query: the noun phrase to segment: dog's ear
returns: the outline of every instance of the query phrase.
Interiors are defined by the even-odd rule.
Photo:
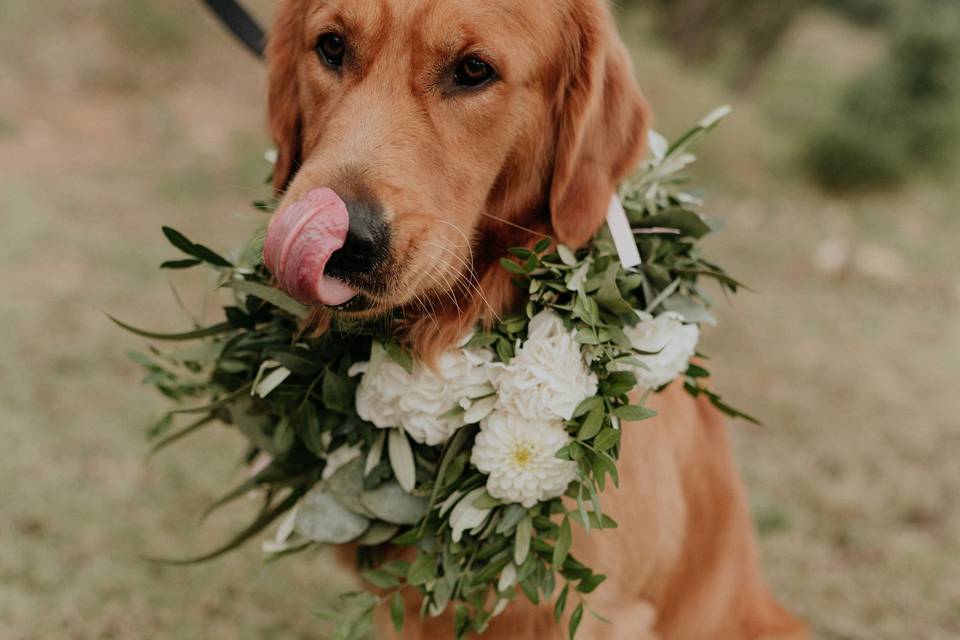
[[[278,16],[267,47],[268,70],[269,76],[268,107],[270,131],[277,147],[277,159],[273,176],[273,187],[277,194],[282,193],[295,175],[301,163],[302,141],[302,118],[298,74],[298,66],[302,40],[302,0],[282,0],[278,10]]]
[[[645,146],[649,109],[636,84],[630,59],[605,2],[573,2],[569,21],[571,38],[567,45],[567,66],[562,74],[559,94],[556,101],[557,136],[553,176],[550,191],[550,207],[553,227],[558,241],[573,247],[580,247],[592,238],[603,223],[611,198],[619,183],[634,166]]]

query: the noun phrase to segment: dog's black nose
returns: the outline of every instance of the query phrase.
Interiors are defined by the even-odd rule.
[[[349,215],[350,226],[344,247],[333,254],[327,265],[327,274],[334,276],[348,276],[352,274],[360,274],[372,272],[388,255],[390,238],[389,227],[383,217],[382,208],[377,202],[366,199],[344,199]]]

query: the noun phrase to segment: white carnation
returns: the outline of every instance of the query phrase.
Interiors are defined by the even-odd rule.
[[[478,435],[472,452],[471,463],[488,476],[486,488],[490,496],[508,503],[518,503],[528,509],[540,502],[562,495],[577,475],[577,463],[556,458],[556,453],[570,442],[571,438],[564,429],[562,420],[527,419],[514,414],[495,412],[485,420]]]
[[[569,420],[580,403],[597,392],[597,378],[586,365],[574,333],[565,328],[559,315],[551,310],[545,310],[530,321],[527,340],[518,348],[515,356],[508,365],[492,365],[493,381],[498,393],[497,410],[532,419],[558,419]]]
[[[492,393],[487,365],[494,359],[490,350],[457,348],[441,355],[434,369],[416,361],[411,375],[403,367],[381,353],[378,366],[372,368],[369,363],[360,363],[351,370],[351,375],[365,373],[356,394],[356,409],[359,416],[381,428],[400,427],[419,443],[434,446],[444,444],[458,428],[463,427],[468,416],[462,410],[471,408],[474,398],[481,398]]]
[[[654,318],[648,314],[640,314],[641,322],[635,327],[625,327],[624,331],[634,348],[652,355],[636,355],[637,359],[645,364],[647,368],[631,367],[637,378],[640,387],[646,389],[656,389],[671,382],[688,368],[689,362],[695,353],[699,338],[699,327],[694,324],[685,324],[682,315],[672,312],[666,312]]]

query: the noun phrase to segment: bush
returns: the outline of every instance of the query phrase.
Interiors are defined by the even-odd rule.
[[[915,169],[940,169],[950,165],[960,131],[960,39],[957,27],[960,23],[960,8],[950,4],[927,0],[912,18],[904,21],[900,31],[894,34],[885,60],[852,84],[846,93],[834,122],[813,138],[805,154],[805,163],[816,182],[828,190],[862,190],[896,185]]]
[[[876,26],[886,21],[894,12],[894,0],[822,0],[823,5],[839,13],[853,22],[866,26]]]
[[[905,179],[906,167],[896,147],[883,141],[890,139],[882,135],[877,135],[856,124],[847,123],[818,134],[809,145],[804,161],[813,178],[823,189],[834,192],[848,192],[865,191],[898,185]]]

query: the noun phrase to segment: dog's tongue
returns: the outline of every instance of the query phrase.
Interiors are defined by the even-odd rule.
[[[349,228],[349,215],[345,204],[332,190],[324,188],[312,191],[299,201],[285,208],[273,222],[269,228],[264,249],[265,264],[278,280],[281,288],[298,301],[313,305],[340,306],[357,296],[358,292],[343,281],[325,274],[325,268],[330,257],[345,244]]]

